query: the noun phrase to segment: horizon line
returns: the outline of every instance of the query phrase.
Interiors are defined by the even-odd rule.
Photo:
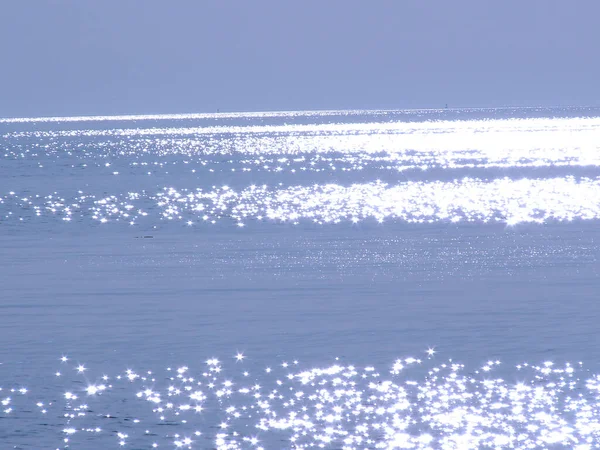
[[[132,114],[56,116],[20,117],[0,117],[0,123],[60,122],[110,121],[147,120],[187,120],[209,118],[257,117],[301,116],[320,115],[353,115],[361,113],[376,113],[381,114],[399,112],[435,111],[480,110],[525,109],[584,108],[600,108],[600,106],[555,105],[557,106],[509,106],[487,107],[457,107],[423,108],[381,109],[348,109],[282,110],[258,111],[247,111],[180,113],[172,113]]]

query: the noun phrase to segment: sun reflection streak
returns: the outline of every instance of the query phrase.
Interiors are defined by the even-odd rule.
[[[76,202],[80,221],[92,219],[100,223],[133,221],[138,224],[145,219],[154,221],[175,220],[184,224],[207,222],[211,224],[224,220],[241,227],[247,222],[274,222],[332,224],[343,222],[356,223],[367,220],[379,222],[392,220],[409,223],[462,222],[501,222],[510,227],[520,223],[544,223],[550,221],[597,220],[600,216],[600,178],[568,177],[562,178],[513,180],[509,178],[486,181],[469,177],[448,182],[408,182],[392,185],[378,181],[347,186],[331,183],[308,186],[272,187],[252,187],[237,191],[226,186],[206,191],[199,188],[195,190],[168,188],[139,200],[143,205],[143,213],[132,215],[128,212],[131,201],[112,196],[108,199],[96,200],[93,195],[67,200],[71,203]],[[45,215],[74,217],[73,212],[65,212],[64,204],[68,201],[53,194],[45,198],[40,196],[40,203],[24,205],[15,196],[4,197],[4,209],[22,208],[33,209],[38,217]]]
[[[7,144],[0,154],[10,178],[13,169],[44,176],[103,181],[100,189],[69,189],[12,188],[0,193],[0,224],[56,221],[67,228],[77,223],[122,224],[132,227],[148,224],[177,223],[195,229],[227,221],[242,231],[254,223],[267,224],[273,222],[326,224],[398,221],[412,223],[502,222],[511,227],[517,224],[597,219],[600,214],[598,202],[600,157],[600,117],[499,118],[468,120],[408,121],[405,112],[349,112],[275,113],[281,123],[264,123],[258,120],[270,114],[249,115],[235,124],[225,121],[202,126],[169,122],[170,126],[107,128],[100,117],[92,129],[77,129],[74,123],[94,121],[89,118],[64,119],[66,129],[10,131],[4,135]],[[288,123],[284,117],[312,118],[310,123]],[[7,127],[30,123],[8,120]],[[193,116],[176,116],[191,121]],[[139,120],[159,120],[150,116]],[[361,119],[342,120],[354,116]]]

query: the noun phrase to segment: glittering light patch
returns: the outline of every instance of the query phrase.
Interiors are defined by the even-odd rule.
[[[225,362],[212,358],[206,361],[204,369],[194,370],[185,367],[140,371],[129,370],[100,377],[73,369],[74,378],[64,386],[62,401],[43,399],[44,395],[54,398],[55,392],[30,392],[22,387],[8,390],[24,398],[18,404],[9,397],[3,398],[0,419],[31,410],[49,425],[49,414],[60,419],[50,425],[62,443],[59,448],[93,445],[105,448],[207,448],[228,449],[251,448],[396,448],[419,449],[444,448],[594,448],[599,445],[598,404],[599,376],[586,372],[580,363],[559,365],[549,361],[539,365],[524,363],[509,370],[519,382],[508,382],[497,374],[501,361],[488,361],[480,367],[467,367],[453,360],[436,363],[430,348],[425,359],[408,357],[399,359],[383,371],[373,366],[359,367],[336,360],[331,366],[305,367],[297,361],[274,363],[266,370],[237,355]],[[94,378],[112,381],[82,386],[80,381]]]
[[[490,110],[491,118],[442,120],[444,112],[347,111],[126,117],[23,119],[7,119],[2,124],[5,144],[0,152],[0,223],[60,223],[67,227],[79,222],[153,226],[168,222],[194,227],[231,222],[242,231],[251,222],[273,222],[330,224],[368,220],[416,223],[449,222],[504,222],[511,225],[523,222],[586,220],[598,218],[598,187],[600,176],[600,117],[495,117],[499,112]]]
[[[301,172],[340,171],[352,172],[370,169],[400,172],[411,170],[452,169],[487,169],[600,166],[598,143],[600,135],[600,118],[524,118],[520,119],[496,119],[460,121],[328,123],[261,125],[227,125],[191,127],[174,126],[145,128],[32,131],[9,132],[4,136],[14,144],[6,150],[5,157],[20,158],[47,156],[78,156],[87,159],[132,157],[130,164],[162,167],[175,161],[146,161],[148,157],[168,158],[174,156],[191,158],[183,164],[192,164],[199,169],[223,170],[223,164],[232,165],[232,170],[295,173]],[[45,145],[31,145],[32,139]],[[121,171],[110,171],[111,175],[119,175]],[[235,159],[220,159],[219,156],[229,156]]]
[[[135,224],[145,221],[178,221],[187,226],[226,220],[241,226],[248,222],[266,222],[270,221],[296,223],[303,221],[320,224],[347,222],[356,223],[366,220],[381,222],[391,220],[412,223],[456,222],[501,222],[512,225],[524,222],[541,223],[551,220],[564,221],[597,219],[600,215],[600,178],[576,178],[568,176],[563,178],[515,180],[504,178],[488,181],[466,177],[448,182],[409,182],[393,185],[378,181],[347,186],[332,183],[285,187],[251,186],[237,191],[226,186],[206,190],[165,188],[154,194],[145,192],[122,195],[110,195],[100,198],[94,195],[80,194],[70,199],[57,194],[24,197],[13,193],[0,197],[0,217],[5,220],[32,220],[49,217],[81,221],[92,220],[100,223],[115,222]]]

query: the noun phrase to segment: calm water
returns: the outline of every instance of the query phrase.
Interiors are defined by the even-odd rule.
[[[0,448],[30,449],[193,448],[596,448],[600,443],[600,348],[598,344],[600,273],[600,108],[308,112],[50,119],[0,119]]]

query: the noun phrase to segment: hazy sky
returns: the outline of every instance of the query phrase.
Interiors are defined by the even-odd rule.
[[[534,0],[415,1],[407,0],[230,1],[84,0],[2,0],[0,10],[0,116],[194,112],[350,108],[406,108],[456,106],[549,105],[600,105],[600,1]]]

